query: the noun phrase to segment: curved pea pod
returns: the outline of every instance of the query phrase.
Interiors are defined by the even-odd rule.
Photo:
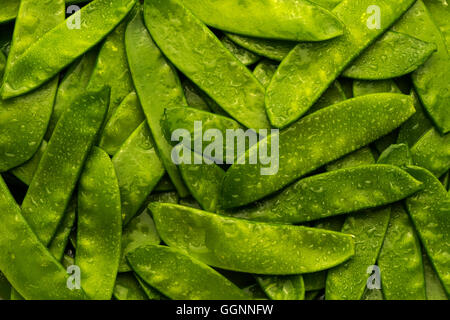
[[[148,300],[148,297],[136,278],[132,273],[122,273],[117,275],[113,295],[118,300]]]
[[[126,259],[126,255],[130,252],[139,247],[150,244],[159,244],[161,240],[156,230],[153,219],[151,218],[147,209],[145,209],[142,213],[131,220],[128,224],[123,230],[121,244],[122,242],[121,260],[119,268],[119,272],[124,272],[131,271],[131,269],[128,265]]]
[[[267,1],[255,1],[243,2],[236,0],[224,0],[220,1],[204,0],[182,0],[183,4],[189,9],[199,18],[208,25],[218,29],[254,37],[298,41],[318,41],[330,39],[343,34],[343,25],[337,18],[328,11],[321,7],[307,1],[283,1],[283,2],[271,0]],[[285,19],[288,15],[289,19]]]
[[[430,171],[437,177],[439,177],[445,173],[450,167],[450,134],[442,135],[433,128],[423,135],[411,149],[412,158],[415,165],[422,167]]]
[[[169,109],[173,107],[182,107],[187,105],[179,79],[175,70],[167,61],[153,41],[143,23],[141,13],[139,10],[128,25],[126,32],[125,39],[128,60],[137,94],[141,104],[162,162],[171,180],[175,186],[180,196],[184,197],[189,194],[171,157],[172,146],[165,138],[162,130],[161,123],[165,108]],[[143,60],[144,56],[149,58]]]
[[[147,123],[143,122],[133,133],[122,146],[112,159],[118,179],[121,196],[122,208],[122,217],[125,225],[129,222],[132,217],[137,213],[147,197],[156,186],[165,173],[164,167],[159,157],[149,129]]]
[[[355,3],[351,1],[342,1],[332,12],[345,24],[346,28],[343,35],[330,41],[317,43],[301,43],[296,46],[281,63],[267,90],[266,97],[266,110],[271,123],[275,127],[284,128],[298,119],[311,107],[328,87],[351,62],[380,35],[384,32],[413,4],[415,0],[403,0],[390,3],[384,1],[362,0]],[[367,10],[375,4],[383,15],[379,28],[369,28],[370,15]]]
[[[221,39],[222,44],[243,64],[247,66],[251,65],[255,63],[260,60],[259,56],[238,45],[233,42],[227,37],[226,36]]]
[[[272,61],[265,59],[263,60],[257,64],[253,72],[253,73],[259,82],[265,87],[267,87],[271,80],[278,66],[278,64]]]
[[[424,0],[424,2],[431,15],[434,22],[439,28],[445,39],[447,47],[448,49],[450,46],[450,9],[449,5],[447,1]]]
[[[385,150],[378,158],[377,163],[382,164],[389,164],[394,165],[400,167],[404,167],[412,164],[412,158],[410,150],[406,144],[399,144],[395,145],[392,145]]]
[[[248,204],[269,195],[306,174],[314,170],[370,143],[392,131],[406,120],[415,112],[411,99],[406,95],[384,93],[369,95],[347,100],[315,112],[299,121],[279,134],[279,145],[271,155],[272,161],[271,175],[262,175],[261,169],[267,168],[260,163],[253,165],[243,159],[245,164],[235,164],[227,171],[223,185],[223,203],[225,208],[235,207]],[[246,159],[259,150],[257,145],[249,149],[246,155]],[[271,144],[264,140],[258,144],[265,143],[272,149]],[[280,154],[278,164],[276,158]]]
[[[21,214],[20,209],[15,202],[2,178],[0,176],[0,213],[1,217],[0,232],[0,268],[11,284],[25,299],[48,300],[59,300],[72,299],[76,300],[88,298],[82,289],[76,290],[70,290],[67,285],[68,279],[68,275],[63,267],[52,255],[40,241],[31,229]]]
[[[427,300],[448,300],[447,296],[441,282],[438,277],[427,255],[423,251],[423,256],[422,258],[424,271],[425,281]]]
[[[137,96],[135,92],[130,92],[112,114],[105,126],[102,135],[100,139],[99,146],[111,155],[114,155],[120,148],[127,139],[139,126],[146,119]]]
[[[53,237],[66,209],[77,181],[95,138],[99,131],[105,116],[109,98],[109,89],[105,88],[101,91],[84,93],[78,96],[62,116],[57,125],[37,168],[22,205],[22,213],[41,241],[47,245]]]
[[[172,63],[229,114],[238,121],[249,128],[255,129],[270,128],[264,109],[264,102],[265,90],[248,69],[227,50],[211,31],[177,0],[151,0],[144,3],[144,16],[146,25],[153,38],[161,50]]]
[[[120,195],[118,183],[114,168],[107,153],[99,148],[94,147],[87,161],[79,181],[78,200],[77,244],[75,262],[80,269],[83,281],[83,287],[86,293],[94,300],[106,300],[111,299],[120,259],[121,247],[122,225]]]
[[[212,268],[176,249],[164,246],[148,245],[136,249],[127,255],[127,260],[135,272],[146,282],[169,298],[177,300],[239,300],[248,298],[241,290]]]
[[[319,271],[333,267],[349,259],[354,253],[354,244],[352,236],[334,232],[299,226],[253,222],[240,219],[225,217],[199,210],[172,204],[150,203],[149,208],[152,212],[158,232],[165,243],[178,248],[206,264],[228,270],[258,274],[287,275]]]
[[[271,300],[305,300],[305,288],[303,278],[301,275],[293,275],[291,276],[257,276],[258,283],[266,294]]]
[[[441,134],[449,133],[450,129],[450,112],[448,112],[448,106],[450,103],[450,92],[448,89],[450,86],[450,77],[448,77],[450,70],[450,56],[443,36],[439,29],[435,24],[427,9],[422,1],[418,0],[414,5],[402,18],[399,22],[394,25],[393,30],[413,36],[423,41],[436,43],[437,51],[427,61],[427,62],[411,74],[412,81],[418,95],[428,114]]]
[[[298,223],[316,220],[337,215],[380,206],[395,202],[408,197],[421,189],[422,183],[416,180],[403,170],[395,166],[389,165],[367,165],[337,170],[309,177],[301,180],[269,199],[260,203],[252,208],[239,210],[230,213],[236,217],[260,221],[291,223]]]
[[[135,0],[97,0],[82,8],[77,15],[79,15],[81,20],[81,24],[80,28],[72,28],[73,17],[59,24],[32,44],[25,53],[18,58],[13,66],[6,71],[2,88],[2,97],[5,99],[21,95],[30,91],[40,86],[56,75],[56,74],[99,42],[125,17],[135,4]],[[61,13],[65,12],[61,9]]]
[[[424,64],[427,60],[437,49],[434,43],[425,42],[403,33],[393,32],[386,32],[382,37],[371,46],[368,50],[363,52],[342,74],[343,76],[356,79],[371,80],[376,80],[389,79],[402,76],[412,72]]]
[[[450,293],[450,281],[449,254],[450,250],[448,241],[449,237],[450,223],[450,204],[447,192],[437,178],[431,173],[425,169],[412,166],[407,168],[407,171],[417,179],[423,182],[425,187],[422,191],[411,197],[406,200],[406,207],[421,241],[445,289],[448,296]]]

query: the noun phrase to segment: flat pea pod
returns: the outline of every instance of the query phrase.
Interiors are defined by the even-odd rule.
[[[120,300],[149,300],[146,294],[136,278],[132,273],[122,273],[117,275],[113,294],[115,299]]]
[[[105,126],[99,142],[99,146],[111,155],[114,155],[120,148],[127,139],[139,126],[146,119],[137,96],[135,92],[133,91],[126,96],[117,108],[112,114]]]
[[[169,298],[177,300],[239,300],[248,298],[241,290],[228,280],[213,269],[197,260],[176,249],[165,246],[148,245],[136,249],[127,255],[127,260],[135,272],[146,282]]]
[[[279,158],[278,171],[272,169],[273,175],[261,175],[261,169],[265,167],[261,164],[251,165],[244,159],[244,164],[235,164],[227,171],[223,185],[223,201],[224,209],[248,204],[269,195],[306,174],[318,168],[366,145],[394,130],[410,117],[414,112],[411,98],[405,95],[384,93],[364,96],[344,101],[313,113],[307,116],[280,133],[278,153],[284,156]],[[249,149],[245,156],[246,158],[258,150],[258,144]]]
[[[86,92],[76,98],[60,119],[37,168],[22,205],[22,213],[41,241],[47,246],[53,237],[62,218],[91,147],[104,119],[109,99],[109,89],[106,88],[96,92]]]
[[[438,26],[444,37],[446,42],[447,48],[448,50],[450,47],[450,6],[446,0],[423,0],[432,17],[437,26]]]
[[[18,290],[21,295],[27,299],[46,300],[63,300],[70,299],[79,300],[88,298],[82,289],[78,290],[70,290],[67,286],[68,275],[62,265],[58,262],[41,242],[33,232],[22,215],[20,209],[15,202],[2,178],[0,176],[0,212],[1,216],[0,233],[3,235],[0,238],[0,268],[13,287]]]
[[[270,128],[264,109],[264,102],[265,90],[252,74],[230,51],[226,49],[211,31],[177,0],[147,0],[144,4],[144,16],[146,25],[153,38],[168,59],[231,116],[247,127],[253,129]]]
[[[343,31],[343,25],[337,18],[324,8],[316,5],[312,2],[300,0],[298,1],[287,0],[282,2],[273,0],[263,1],[248,1],[244,2],[236,0],[224,0],[220,1],[208,0],[182,0],[183,4],[189,9],[199,18],[208,25],[218,29],[254,37],[298,41],[319,41],[333,38],[342,35]],[[288,15],[289,19],[285,19]]]
[[[448,300],[447,296],[441,282],[436,273],[427,255],[423,251],[423,259],[422,257],[423,262],[425,281],[427,300]]]
[[[266,108],[268,116],[272,125],[279,128],[284,128],[298,119],[306,112],[337,77],[356,57],[385,31],[413,4],[415,0],[401,0],[394,3],[383,0],[360,0],[356,3],[350,0],[344,0],[332,11],[346,26],[344,35],[326,42],[312,43],[301,43],[296,46],[283,61],[274,76],[267,90],[266,97]],[[367,23],[369,16],[367,9],[372,5],[377,5],[383,16],[379,28],[368,28]]]
[[[47,143],[44,139],[39,148],[30,160],[20,166],[13,169],[10,172],[21,181],[26,185],[30,185],[35,172],[44,153],[47,147]]]
[[[449,259],[450,245],[446,239],[449,239],[450,221],[450,204],[447,192],[437,178],[431,173],[425,169],[411,166],[406,170],[417,179],[421,181],[425,184],[425,188],[420,192],[406,200],[406,204],[407,210],[419,235],[421,241],[445,289],[448,296],[450,293],[450,278]]]
[[[427,61],[427,62],[414,72],[411,76],[414,87],[421,101],[435,125],[441,134],[449,133],[450,129],[450,112],[448,112],[448,106],[450,103],[450,92],[448,89],[450,86],[450,78],[447,76],[450,71],[450,56],[443,36],[438,27],[436,26],[422,0],[418,0],[411,8],[393,28],[394,31],[402,32],[408,34],[424,41],[436,43],[437,51]]]
[[[17,59],[15,64],[5,72],[4,81],[2,88],[2,95],[3,99],[10,98],[24,94],[40,86],[56,75],[56,74],[99,42],[125,17],[135,4],[135,0],[96,0],[81,9],[78,14],[80,15],[82,22],[82,28],[68,28],[67,25],[71,20],[64,21],[48,32],[30,46],[26,52]]]
[[[78,193],[78,208],[77,241],[75,264],[79,266],[83,281],[83,287],[86,293],[94,300],[108,300],[112,297],[114,285],[120,261],[122,228],[121,208],[119,187],[114,168],[107,153],[100,148],[94,147],[85,165],[79,182]]]
[[[359,166],[374,163],[374,157],[370,148],[369,147],[365,147],[346,155],[346,156],[331,163],[326,166],[326,171],[331,171]]]
[[[389,164],[397,166],[402,168],[413,164],[413,162],[410,150],[406,144],[393,144],[386,149],[379,157],[377,161],[380,164]]]
[[[408,35],[396,32],[387,32],[366,51],[361,54],[351,66],[342,73],[343,76],[356,79],[371,80],[378,80],[389,79],[402,76],[412,72],[424,64],[427,60],[437,49],[434,43],[425,42]],[[378,58],[381,61],[373,61]],[[395,46],[391,45],[395,42]]]
[[[147,122],[143,122],[126,141],[117,152],[112,159],[118,180],[121,195],[122,211],[122,217],[125,225],[133,218],[143,204],[148,195],[151,193],[165,173],[164,167],[159,157],[148,126]]]
[[[281,275],[289,275],[319,271],[333,267],[349,259],[354,253],[354,244],[352,236],[334,232],[299,226],[255,222],[221,216],[203,211],[174,204],[150,203],[149,208],[152,213],[158,231],[163,241],[169,245],[180,249],[195,258],[209,265],[228,270],[258,274]]]
[[[260,57],[257,55],[238,45],[233,42],[227,37],[226,36],[221,39],[222,44],[243,64],[247,66],[251,65],[259,61]]]
[[[167,61],[153,41],[144,25],[142,18],[141,11],[138,11],[128,25],[126,30],[125,41],[129,65],[138,97],[141,104],[162,162],[171,180],[175,186],[180,196],[184,197],[189,194],[171,157],[172,145],[165,139],[160,123],[166,108],[179,107],[187,106],[181,85],[175,70]],[[143,56],[148,57],[148,59],[142,60]]]
[[[305,288],[303,278],[301,275],[293,275],[291,276],[257,276],[257,280],[259,284],[268,297],[272,300],[305,300]]]
[[[316,175],[303,179],[288,187],[281,192],[265,201],[259,203],[251,208],[239,210],[229,213],[236,217],[260,221],[291,223],[299,223],[316,220],[341,214],[354,212],[365,209],[381,206],[401,200],[415,193],[422,188],[422,183],[416,180],[403,170],[395,166],[389,165],[365,165],[352,168],[342,169]]]
[[[266,88],[269,84],[278,66],[279,65],[275,62],[265,59],[258,63],[253,71],[253,73],[259,82]]]
[[[436,129],[432,128],[419,139],[411,148],[411,152],[414,164],[428,170],[438,177],[447,172],[450,167],[450,134],[441,135]]]

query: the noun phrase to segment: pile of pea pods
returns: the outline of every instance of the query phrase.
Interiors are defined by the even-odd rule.
[[[261,300],[447,300],[450,295],[450,207],[449,184],[450,154],[450,6],[443,0],[97,0],[0,0],[0,300]],[[172,134],[182,128],[194,136],[199,123],[203,133],[212,128],[219,136],[230,130],[259,132],[258,141],[248,142],[242,154],[230,153],[226,145],[215,154],[215,160],[205,158],[207,144],[199,146],[193,139],[182,147],[190,162],[176,163],[173,156],[179,145]],[[267,163],[247,161],[263,149],[276,155],[276,169],[266,173]]]

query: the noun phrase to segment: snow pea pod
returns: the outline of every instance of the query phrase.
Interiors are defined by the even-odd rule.
[[[304,175],[320,167],[368,144],[394,130],[414,113],[414,109],[411,99],[406,95],[384,93],[364,96],[344,101],[313,113],[304,118],[280,133],[278,154],[283,156],[279,158],[279,170],[272,175],[260,175],[262,165],[235,164],[227,171],[223,185],[223,203],[225,208],[235,207],[247,204],[271,194]],[[257,146],[252,146],[244,157],[257,150]]]
[[[418,0],[414,5],[393,28],[394,31],[403,32],[424,41],[436,43],[437,51],[429,58],[425,64],[418,69],[411,75],[413,84],[418,95],[421,101],[435,125],[442,135],[450,131],[450,112],[448,112],[448,106],[450,103],[450,92],[448,89],[450,86],[450,77],[448,77],[450,70],[450,57],[446,45],[445,40],[438,27],[436,26],[422,0]]]
[[[293,275],[291,276],[257,276],[257,280],[259,284],[268,297],[273,300],[305,300],[305,288],[303,278],[301,275]]]
[[[221,39],[222,44],[243,64],[247,66],[251,65],[255,63],[260,60],[259,56],[238,45],[233,42],[227,37],[226,36]]]
[[[374,157],[370,148],[369,147],[365,147],[358,150],[347,155],[346,156],[331,163],[326,166],[326,171],[331,171],[348,168],[360,166],[369,164],[374,162]]]
[[[105,117],[109,94],[109,89],[105,88],[100,91],[83,93],[77,97],[63,115],[58,123],[39,164],[22,205],[22,213],[41,241],[46,245],[50,242],[64,214],[89,151]]]
[[[136,278],[132,273],[122,273],[117,275],[113,295],[118,300],[149,300],[146,294]]]
[[[26,52],[18,58],[14,64],[5,73],[4,82],[2,88],[2,97],[5,99],[21,95],[30,91],[38,87],[49,80],[64,68],[103,39],[127,14],[135,4],[135,0],[96,0],[79,10],[83,26],[79,29],[75,28],[71,29],[67,27],[67,20],[61,23],[41,37],[39,40],[32,43]],[[65,12],[62,8],[61,13]]]
[[[346,100],[346,96],[344,91],[341,85],[338,81],[335,81],[323,94],[313,106],[309,109],[305,115],[307,115],[315,112],[326,107],[330,106],[343,101]]]
[[[143,23],[141,12],[139,10],[128,25],[125,37],[125,41],[129,65],[136,90],[138,96],[141,104],[162,162],[173,183],[181,197],[187,196],[188,192],[174,163],[171,157],[172,146],[165,138],[161,126],[161,121],[165,108],[180,107],[187,106],[181,85],[175,70],[167,61],[153,41]],[[142,57],[149,57],[143,60]]]
[[[211,111],[207,103],[203,97],[202,95],[203,95],[200,91],[189,79],[186,78],[182,80],[182,85],[184,93],[188,106],[201,110],[210,112]]]
[[[3,23],[10,21],[15,19],[19,10],[20,2],[19,0],[11,1],[13,0],[0,0],[0,6],[2,9],[0,12],[0,24]]]
[[[44,153],[47,147],[47,141],[43,140],[40,147],[30,160],[22,165],[11,170],[10,172],[26,185],[30,185],[35,172]]]
[[[297,1],[288,0],[280,2],[275,0],[261,1],[249,1],[227,0],[218,1],[210,0],[182,0],[183,4],[196,16],[208,25],[218,29],[254,37],[298,41],[318,41],[330,39],[339,36],[343,34],[343,26],[341,22],[327,10],[308,1],[301,0]],[[285,19],[288,15],[289,19]]]
[[[283,61],[274,76],[267,90],[266,97],[266,108],[271,124],[276,127],[283,128],[295,121],[304,114],[347,66],[367,47],[379,36],[391,26],[414,2],[414,0],[401,0],[394,3],[384,0],[360,0],[356,2],[349,0],[344,0],[332,11],[346,26],[343,36],[325,42],[315,43],[301,43],[296,46]],[[383,14],[379,28],[369,28],[367,24],[370,16],[366,9],[373,5],[377,5]]]
[[[137,96],[135,92],[133,91],[126,96],[122,102],[112,114],[106,124],[99,142],[99,146],[111,155],[114,155],[120,148],[127,139],[139,126],[146,119]]]
[[[270,82],[278,66],[278,64],[272,61],[265,59],[258,63],[253,72],[253,73],[259,82],[266,88]]]
[[[177,300],[239,300],[248,298],[245,293],[216,271],[203,263],[192,258],[179,250],[165,246],[148,245],[136,249],[127,255],[127,260],[135,272],[146,282],[169,298]]]
[[[122,207],[122,216],[125,226],[129,221],[137,213],[147,197],[152,191],[165,173],[164,167],[155,148],[147,122],[143,122],[126,141],[112,159],[119,183]]]
[[[203,211],[174,204],[150,203],[149,208],[152,212],[158,232],[165,243],[178,248],[195,258],[209,265],[228,270],[258,274],[281,275],[288,275],[319,271],[330,268],[343,262],[350,258],[354,252],[354,244],[352,236],[334,232],[299,226],[255,222],[221,216]]]
[[[407,210],[419,235],[421,241],[448,295],[450,294],[450,278],[449,259],[450,245],[447,239],[449,239],[450,221],[450,202],[445,189],[436,177],[424,168],[410,166],[406,170],[417,179],[421,181],[425,184],[425,188],[420,192],[406,200],[406,204]]]
[[[450,47],[450,6],[446,0],[424,0],[424,2],[431,15],[434,22],[439,28],[445,39],[448,50]]]
[[[442,136],[436,129],[432,128],[419,139],[415,145],[411,148],[411,152],[414,164],[428,170],[438,177],[444,174],[450,167],[450,133]]]
[[[426,290],[427,300],[448,300],[447,296],[441,282],[433,268],[433,267],[426,254],[423,251],[423,263],[425,279]]]
[[[388,147],[379,157],[377,161],[380,164],[389,164],[397,166],[402,168],[412,164],[412,158],[410,150],[407,145],[403,144],[396,144]]]
[[[88,299],[83,290],[70,290],[67,286],[68,275],[62,266],[39,240],[33,232],[22,215],[19,207],[15,202],[2,178],[0,176],[0,212],[1,216],[0,233],[3,237],[0,237],[0,268],[11,284],[23,296],[27,299],[61,300],[66,299]]]
[[[228,114],[247,127],[253,129],[270,128],[264,109],[264,102],[265,90],[248,69],[233,56],[230,51],[226,49],[211,31],[177,0],[149,0],[144,3],[144,16],[146,25],[153,38],[168,59],[182,72],[224,109]]]

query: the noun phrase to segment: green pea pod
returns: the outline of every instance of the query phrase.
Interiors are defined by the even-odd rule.
[[[113,295],[118,300],[149,300],[146,294],[135,277],[132,273],[122,273],[117,275]]]
[[[4,23],[12,20],[15,19],[19,10],[20,2],[19,0],[13,0],[15,1],[9,0],[0,0],[0,6],[2,9],[0,12],[0,23]]]
[[[405,167],[412,164],[412,158],[410,150],[406,144],[395,144],[397,145],[392,145],[385,150],[379,157],[377,161],[380,164],[389,164],[394,165],[400,167]]]
[[[265,59],[258,63],[253,72],[254,75],[261,84],[266,88],[269,84],[278,66],[278,64],[272,61]]]
[[[228,270],[258,274],[287,275],[319,271],[333,267],[349,259],[354,253],[354,244],[352,236],[334,232],[299,226],[254,222],[221,216],[203,211],[172,204],[151,203],[149,208],[152,212],[158,232],[165,243],[171,246],[179,248],[193,257],[209,265]]]
[[[257,276],[257,280],[259,284],[268,297],[272,300],[305,300],[305,288],[303,278],[301,275],[293,275],[291,276]]]
[[[79,181],[78,198],[78,210],[77,243],[75,262],[80,268],[85,292],[94,300],[107,300],[111,299],[120,260],[122,228],[120,193],[117,178],[111,161],[106,152],[101,149],[94,147],[87,161]]]
[[[103,131],[99,144],[99,146],[111,155],[114,155],[120,148],[127,139],[145,119],[142,109],[137,96],[135,92],[130,92],[112,114],[110,118],[107,122]]]
[[[203,97],[201,92],[200,91],[189,79],[185,78],[182,82],[182,85],[184,93],[188,106],[189,106],[196,109],[209,112],[211,111],[207,103]]]
[[[132,268],[143,280],[168,297],[177,300],[237,300],[249,298],[241,290],[213,269],[176,249],[164,246],[148,245],[136,249],[127,255],[127,259]]]
[[[10,172],[26,185],[30,185],[33,177],[36,171],[40,161],[47,147],[47,141],[43,140],[40,147],[30,160],[20,166],[13,169]]]
[[[450,92],[448,89],[450,86],[450,78],[448,74],[450,71],[450,58],[444,38],[438,27],[436,26],[422,0],[418,0],[414,5],[393,28],[396,31],[411,35],[423,41],[436,43],[437,51],[428,59],[426,63],[414,72],[411,76],[413,84],[418,95],[427,112],[442,135],[450,131],[450,112],[448,112],[448,106],[450,103]]]
[[[112,161],[117,175],[121,196],[123,225],[126,225],[135,215],[141,207],[147,197],[152,191],[161,179],[165,172],[163,165],[154,146],[150,131],[146,122],[143,122],[126,141],[113,157]]]
[[[427,60],[437,49],[435,44],[422,41],[406,34],[394,32],[387,32],[366,51],[365,51],[353,62],[351,66],[344,71],[342,75],[349,78],[369,80],[376,80],[389,79],[402,76],[412,72],[424,64]],[[374,58],[380,60],[374,62]]]
[[[332,12],[345,24],[346,28],[344,35],[330,41],[317,43],[301,43],[296,46],[283,61],[274,76],[267,90],[266,97],[266,108],[271,124],[276,127],[283,128],[294,122],[306,112],[337,77],[355,58],[379,36],[391,26],[414,2],[414,0],[401,0],[394,3],[383,0],[363,0],[356,2],[348,0],[343,0]],[[369,27],[371,19],[370,8],[376,5],[383,15],[378,29]]]
[[[44,136],[52,111],[58,80],[55,78],[38,90],[25,96],[7,100],[0,100],[0,151],[0,172],[5,171],[22,164],[31,158],[38,148]],[[64,19],[64,1],[60,0],[54,1],[50,4],[45,4],[40,1],[23,0],[21,6],[15,26],[12,44],[8,57],[4,78],[16,66],[20,56],[35,42]],[[30,19],[30,16],[41,17],[41,19]]]
[[[208,0],[182,0],[183,4],[189,9],[199,18],[208,25],[218,29],[254,37],[298,41],[318,41],[330,39],[339,36],[343,34],[343,25],[337,18],[325,9],[310,2],[302,0],[296,1],[251,1],[245,2],[234,0],[224,0],[220,1]],[[289,19],[285,19],[288,15]]]
[[[309,109],[305,115],[307,115],[315,112],[324,108],[346,100],[346,96],[344,91],[341,85],[338,81],[335,81],[323,94],[315,104]]]
[[[224,47],[214,34],[177,0],[162,1],[158,0],[145,1],[144,8],[144,16],[146,25],[153,38],[165,55],[174,65],[197,85],[202,90],[214,100],[228,113],[238,121],[249,128],[258,129],[270,127],[264,109],[264,102],[265,90],[247,68],[235,58],[231,52]]]
[[[401,200],[413,194],[422,188],[421,183],[413,178],[403,170],[395,166],[389,165],[367,165],[328,172],[303,179],[285,189],[280,193],[250,208],[246,208],[230,213],[235,217],[260,221],[291,223],[299,223],[316,220],[341,214],[354,212],[365,209],[381,206]]]
[[[282,155],[279,159],[277,167],[276,158],[272,160],[272,167],[267,170],[273,175],[261,175],[261,169],[268,169],[259,163],[251,166],[246,160],[259,150],[257,145],[249,149],[244,159],[237,159],[247,164],[235,164],[227,171],[223,185],[223,204],[225,208],[235,207],[248,204],[269,195],[306,174],[320,167],[368,144],[392,131],[406,120],[415,112],[411,99],[406,95],[384,93],[369,95],[347,100],[316,112],[304,118],[279,134],[279,144],[278,153],[272,156]],[[262,143],[272,146],[264,140],[258,144]]]
[[[160,123],[166,108],[179,107],[188,106],[176,72],[172,66],[168,63],[158,48],[154,43],[144,25],[140,11],[139,11],[128,25],[125,37],[125,41],[129,65],[136,90],[138,96],[151,131],[162,162],[178,192],[183,198],[189,194],[171,157],[172,147],[164,137]],[[149,58],[143,60],[144,56]]]
[[[15,97],[31,91],[46,82],[104,38],[125,17],[135,4],[135,0],[96,0],[81,9],[77,14],[81,20],[80,28],[73,24],[74,19],[70,17],[45,34],[40,39],[29,46],[28,50],[16,60],[14,64],[6,71],[2,88],[2,95],[3,99]],[[61,8],[61,13],[65,12]]]
[[[67,285],[68,279],[68,275],[62,266],[39,240],[33,232],[22,215],[20,209],[15,202],[2,178],[0,176],[0,212],[1,216],[0,233],[3,237],[0,237],[0,268],[13,287],[19,291],[21,295],[28,299],[45,300],[86,299],[88,298],[82,289],[70,290]]]
[[[50,252],[57,259],[55,260],[61,261],[64,255],[69,238],[70,234],[75,223],[76,215],[76,203],[70,203],[58,228],[55,234],[48,247]]]
[[[150,300],[164,300],[169,299],[165,297],[159,292],[155,289],[149,285],[148,285],[143,279],[136,275],[136,278],[138,282],[147,296]]]
[[[331,163],[326,166],[326,171],[332,171],[336,170],[350,168],[370,164],[375,162],[374,157],[370,148],[369,147],[365,147],[358,150],[347,155],[346,156]]]
[[[447,296],[441,282],[433,268],[433,267],[426,254],[423,251],[423,256],[422,260],[423,260],[426,290],[427,300],[448,300]]]
[[[447,49],[450,48],[450,8],[448,2],[445,0],[423,0],[432,17],[437,26],[438,26],[446,41]]]
[[[257,55],[238,45],[233,42],[227,37],[223,37],[221,40],[222,44],[243,64],[247,66],[251,65],[259,61],[261,58]]]
[[[22,213],[41,241],[47,246],[53,237],[63,216],[72,194],[86,158],[104,119],[109,99],[109,89],[105,88],[97,92],[87,92],[77,97],[62,116],[57,125],[39,164],[22,205]]]
[[[153,219],[151,218],[147,209],[145,209],[142,213],[131,220],[128,224],[123,230],[122,237],[122,245],[121,260],[119,268],[119,272],[127,272],[132,270],[128,265],[126,259],[126,255],[130,252],[139,247],[150,244],[159,244],[161,241],[159,236],[156,230]]]
[[[450,294],[450,279],[449,258],[449,242],[445,239],[449,239],[450,221],[450,205],[446,190],[435,176],[424,168],[410,166],[407,170],[413,176],[424,183],[425,187],[422,191],[411,197],[406,200],[406,204],[407,210],[419,235],[421,241],[448,295]]]
[[[433,128],[432,128],[419,139],[415,145],[411,148],[411,152],[414,164],[422,167],[428,170],[438,177],[447,172],[450,167],[450,134],[442,135]]]

